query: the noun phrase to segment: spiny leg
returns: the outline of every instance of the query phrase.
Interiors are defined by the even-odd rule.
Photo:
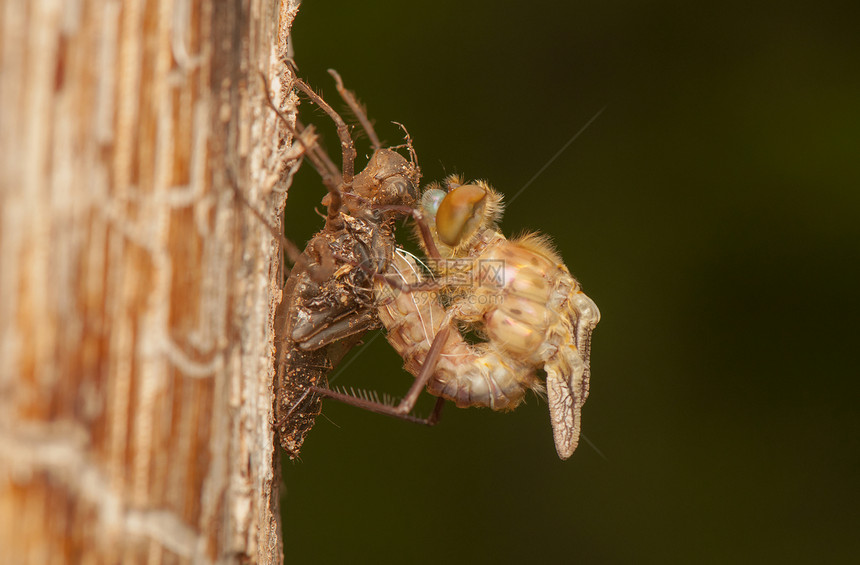
[[[341,182],[340,171],[328,155],[321,149],[311,135],[307,140],[303,134],[310,128],[306,128],[297,121],[297,127],[294,127],[280,109],[275,105],[268,88],[267,78],[263,73],[259,73],[263,86],[263,92],[269,107],[274,111],[286,128],[301,146],[311,163],[321,176],[324,183],[330,192],[339,190]]]
[[[358,120],[362,128],[368,136],[374,150],[379,150],[382,146],[378,136],[371,122],[367,116],[366,111],[357,100],[352,92],[345,88],[341,76],[333,69],[329,69],[328,72],[335,80],[337,90],[350,109]]]
[[[354,144],[342,119],[322,98],[300,79],[294,78],[295,85],[325,111],[337,125],[343,151],[343,184],[348,187],[352,183],[355,153]],[[356,116],[370,138],[374,149],[379,149],[382,145],[365,112],[352,93],[345,88],[341,76],[335,71],[329,68],[329,73],[334,77],[338,91],[344,100]],[[418,224],[429,255],[435,260],[442,260],[440,255],[421,211],[407,206],[390,205],[374,207],[382,211],[388,210],[399,211],[412,216]],[[327,183],[331,197],[327,222],[332,222],[341,205],[341,193]],[[406,144],[412,164],[417,167],[417,156],[410,136],[404,125],[394,122],[403,129],[406,136]],[[264,89],[269,104],[276,112],[289,130],[295,134],[295,130],[273,103],[267,89]],[[313,151],[306,147],[313,165],[320,171],[323,165],[318,165],[316,160],[310,156]],[[295,65],[289,60],[284,60],[285,64],[289,66],[295,75]],[[334,165],[325,153],[321,152],[327,162],[333,167]],[[320,147],[315,145],[316,150]]]
[[[308,154],[314,156],[309,160],[320,175],[329,192],[335,191],[340,192],[343,186],[341,172],[337,166],[319,144],[314,125],[305,126],[303,122],[297,118],[295,129],[287,122],[285,127],[294,135],[298,133],[303,136],[307,130],[311,132],[310,139],[312,143],[307,143],[303,138],[299,138],[299,142]]]
[[[305,154],[319,174],[330,195],[330,200],[327,207],[326,226],[329,230],[335,230],[340,228],[339,213],[342,202],[341,193],[342,184],[337,174],[337,168],[326,153],[322,150],[316,142],[308,143],[303,137],[308,131],[312,132],[311,128],[306,128],[297,121],[297,127],[293,127],[288,120],[274,103],[268,90],[265,76],[260,73],[263,84],[263,90],[268,104],[273,110],[293,137],[305,150]]]
[[[299,78],[293,78],[293,84],[310,99],[311,102],[317,104],[335,123],[340,141],[343,155],[342,172],[343,184],[347,187],[351,186],[354,176],[354,164],[356,153],[353,141],[350,135],[348,126],[339,114],[314,91],[309,85]]]
[[[392,406],[364,398],[361,398],[319,387],[312,387],[314,393],[334,399],[353,406],[377,413],[386,415],[412,422],[434,425],[438,420],[444,399],[439,398],[430,417],[425,419],[415,417],[410,414],[418,397],[424,389],[433,375],[435,367],[450,331],[450,326],[446,326],[437,333],[425,359],[421,371],[404,397],[398,405]]]

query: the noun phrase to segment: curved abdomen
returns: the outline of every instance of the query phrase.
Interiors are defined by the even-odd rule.
[[[541,388],[532,366],[515,360],[490,343],[471,344],[466,342],[437,299],[434,292],[423,291],[401,292],[394,290],[394,298],[379,307],[379,318],[388,331],[388,340],[405,361],[405,368],[414,375],[418,375],[427,359],[427,355],[434,338],[444,325],[452,325],[452,329],[442,349],[427,389],[432,394],[454,401],[459,407],[484,406],[496,410],[511,410],[519,404],[529,388]],[[423,279],[413,259],[397,254],[390,271],[407,284],[413,284]],[[379,296],[391,296],[392,289],[377,286]]]

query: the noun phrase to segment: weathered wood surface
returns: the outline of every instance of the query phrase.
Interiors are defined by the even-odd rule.
[[[112,0],[6,0],[0,7],[0,563],[199,563],[230,562],[279,563],[282,559],[278,510],[279,456],[272,434],[271,317],[278,300],[276,246],[270,232],[234,198],[228,174],[233,173],[249,198],[273,210],[284,202],[284,147],[274,115],[261,100],[258,70],[277,76],[296,7],[292,1]]]

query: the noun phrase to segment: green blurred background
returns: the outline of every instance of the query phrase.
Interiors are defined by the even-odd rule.
[[[850,562],[860,555],[858,380],[857,298],[860,233],[860,39],[852,2],[675,2],[425,1],[329,2],[306,0],[294,22],[293,41],[301,75],[337,103],[327,68],[336,68],[363,101],[386,141],[399,144],[401,135],[391,119],[408,125],[427,181],[452,172],[489,180],[510,199],[603,107],[605,111],[509,206],[502,226],[507,235],[534,228],[552,235],[566,263],[601,309],[603,319],[594,334],[591,395],[583,411],[583,429],[588,441],[565,463],[555,456],[546,404],[535,397],[511,415],[447,406],[441,425],[428,429],[328,402],[297,463],[284,460],[283,516],[288,559],[301,563],[375,562],[446,563],[499,562],[657,563]],[[379,336],[341,371],[334,383],[403,394],[412,380],[383,338]],[[287,214],[287,235],[302,243],[323,223],[312,211],[323,195],[317,174],[305,166],[291,191]],[[304,118],[322,125],[329,149],[338,148],[327,122],[306,103]]]

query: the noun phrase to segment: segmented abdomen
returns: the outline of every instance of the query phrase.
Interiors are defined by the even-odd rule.
[[[291,337],[297,305],[301,298],[295,289],[306,282],[307,274],[301,265],[298,269],[294,269],[293,278],[286,283],[282,301],[277,308],[274,321],[276,357],[274,388],[275,392],[275,427],[281,446],[293,457],[298,456],[305,438],[315,423],[315,418],[321,413],[321,403],[319,398],[311,393],[311,387],[318,386],[327,387],[327,375],[333,365],[327,357],[325,348],[309,351],[301,350]]]
[[[372,277],[363,269],[374,270],[388,264],[385,259],[393,247],[390,231],[386,227],[341,214],[344,229],[333,232],[319,232],[309,243],[285,284],[282,301],[276,311],[274,325],[276,339],[275,412],[275,425],[281,445],[293,457],[297,456],[307,435],[321,411],[320,397],[310,391],[313,387],[328,388],[327,375],[359,340],[366,330],[379,327],[373,300]],[[335,253],[345,261],[335,270],[324,266]],[[352,265],[360,260],[367,261],[366,265]]]
[[[435,292],[421,291],[403,292],[391,288],[384,283],[377,283],[377,293],[381,298],[379,317],[388,332],[388,340],[405,361],[405,368],[414,375],[418,375],[427,359],[427,355],[435,336],[446,324],[452,327],[436,363],[434,373],[427,387],[429,393],[454,401],[459,407],[484,406],[496,410],[509,410],[517,407],[529,388],[542,389],[532,366],[513,359],[490,342],[475,344],[467,343],[440,303]],[[391,270],[404,283],[413,284],[423,280],[422,274],[412,258],[397,252]]]

